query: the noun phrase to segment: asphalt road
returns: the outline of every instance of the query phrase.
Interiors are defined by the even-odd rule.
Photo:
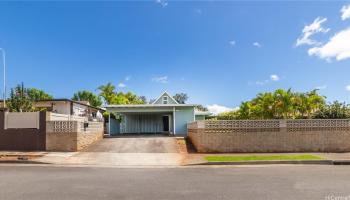
[[[76,200],[81,199],[111,199],[115,200],[126,199],[147,199],[151,200],[162,199],[189,199],[194,200],[217,199],[238,200],[251,199],[327,199],[327,197],[341,197],[350,199],[350,166],[257,166],[182,168],[136,168],[132,169],[120,168],[65,167],[37,166],[10,166],[0,165],[0,200],[16,199],[35,200],[46,200],[55,199],[59,200],[72,199]]]

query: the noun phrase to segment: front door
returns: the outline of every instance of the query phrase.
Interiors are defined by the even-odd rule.
[[[169,132],[169,116],[164,116],[162,117],[163,125],[163,131],[165,132]]]

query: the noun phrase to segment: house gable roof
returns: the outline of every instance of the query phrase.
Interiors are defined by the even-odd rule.
[[[167,96],[168,98],[168,104],[179,104],[169,93],[165,91],[166,92],[161,93],[163,94],[157,98],[152,104],[163,104],[163,101],[162,100],[164,96]]]

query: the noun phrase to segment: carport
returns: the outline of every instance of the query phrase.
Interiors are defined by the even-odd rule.
[[[195,104],[180,104],[170,95],[166,91],[162,95],[150,104],[126,105],[109,105],[105,107],[107,112],[111,113],[118,117],[112,120],[109,116],[109,122],[107,125],[107,130],[110,135],[129,134],[138,133],[136,134],[159,133],[164,133],[174,135],[184,136],[187,135],[187,123],[195,121]]]
[[[138,134],[159,133],[172,134],[176,133],[174,124],[177,122],[175,122],[174,113],[176,112],[175,107],[171,106],[167,106],[159,105],[156,106],[148,104],[143,105],[112,105],[105,108],[111,113],[118,119],[109,118],[108,128],[110,135],[127,134]]]
[[[164,111],[160,112],[118,112],[114,114],[118,116],[118,120],[113,121],[117,124],[111,132],[111,134],[130,134],[135,133],[140,134],[155,133],[159,133],[174,134],[174,128],[173,113],[170,111]]]

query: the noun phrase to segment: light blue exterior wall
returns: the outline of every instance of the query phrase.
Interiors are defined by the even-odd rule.
[[[117,120],[111,118],[110,121],[111,119],[110,129],[110,133],[108,134],[112,135],[116,135],[120,133],[120,122]],[[107,129],[109,129],[109,123],[107,123]]]
[[[193,122],[195,118],[194,111],[194,107],[185,107],[181,108],[177,107],[176,109],[175,118],[175,126],[176,134],[174,135],[187,135],[187,123]]]
[[[205,115],[196,115],[195,118],[196,121],[205,120]]]

